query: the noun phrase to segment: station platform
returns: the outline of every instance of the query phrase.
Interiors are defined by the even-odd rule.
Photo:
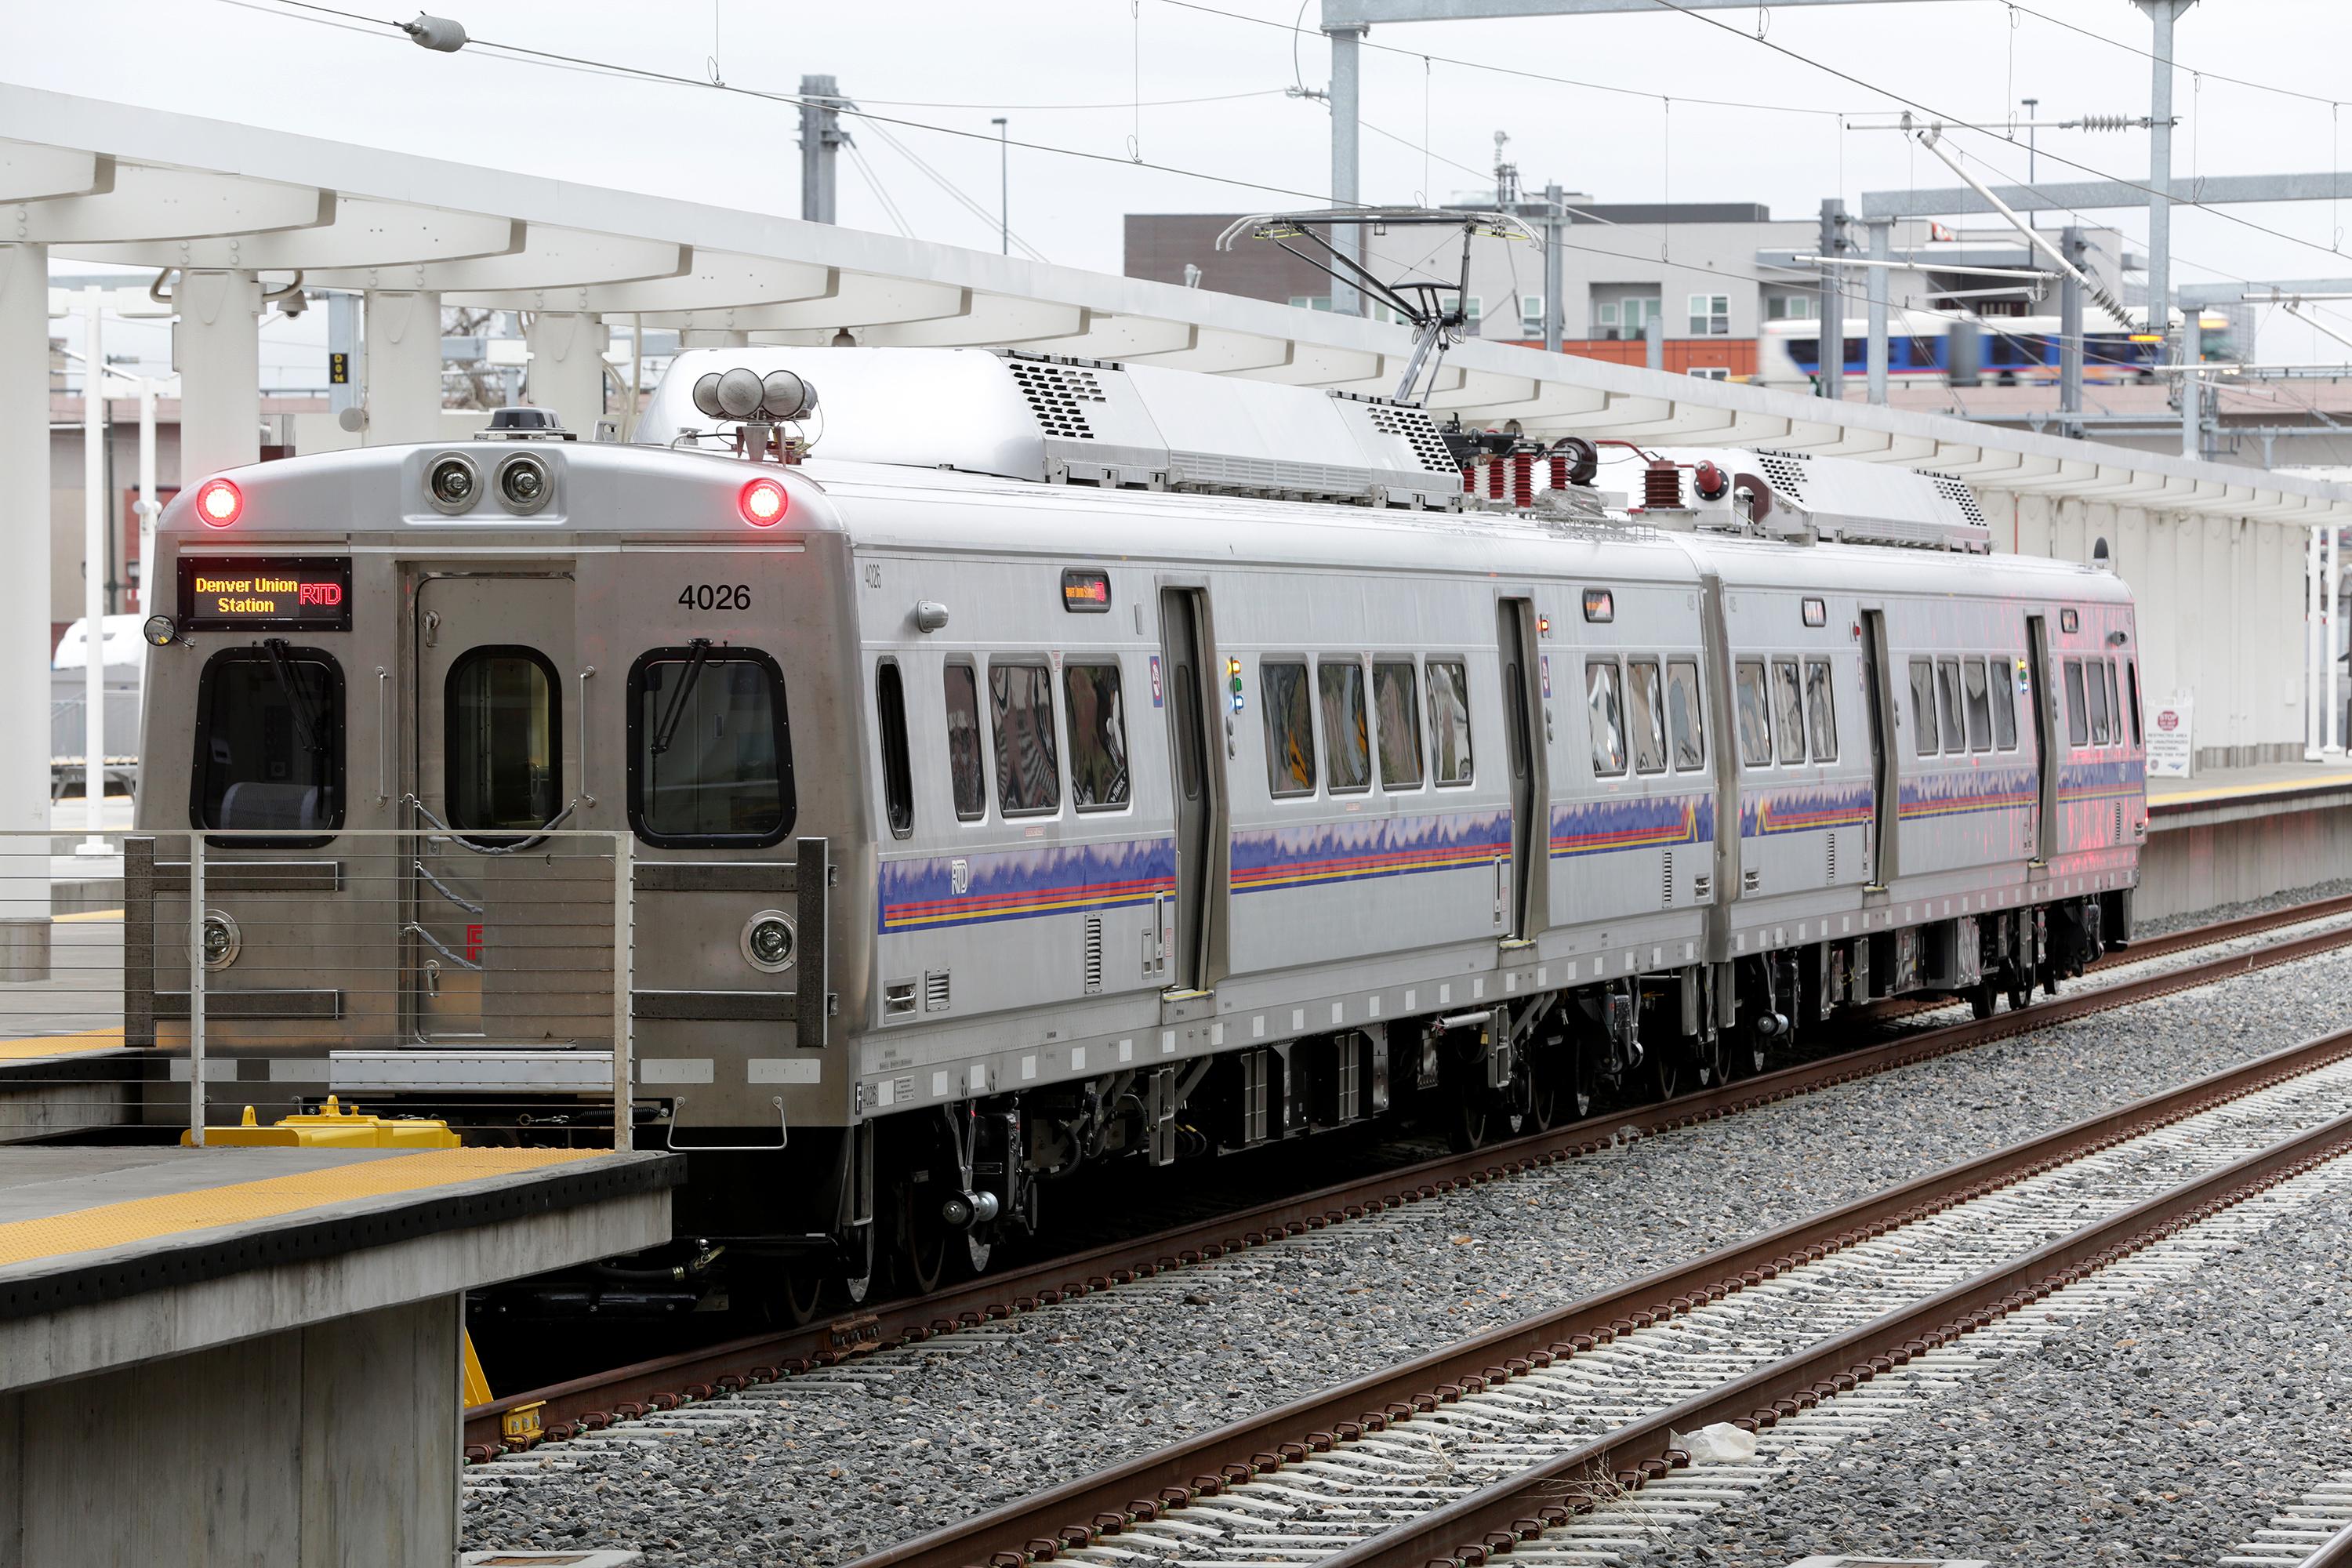
[[[463,1291],[654,1244],[669,1237],[671,1189],[684,1175],[677,1155],[530,1149],[146,1148],[0,1148],[0,1566],[86,1563],[449,1565],[456,1560]]]
[[[2147,782],[2150,827],[2134,909],[2137,919],[2150,920],[2214,909],[2352,876],[2352,764],[2296,762],[2201,771],[2189,779],[2152,778]]]

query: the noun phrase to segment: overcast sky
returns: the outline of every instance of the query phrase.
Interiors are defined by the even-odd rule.
[[[29,85],[446,158],[746,208],[798,213],[797,110],[727,88],[794,93],[803,73],[831,73],[862,107],[913,124],[851,122],[858,153],[840,170],[841,223],[992,250],[999,169],[992,116],[1008,117],[1013,232],[1054,262],[1118,272],[1124,212],[1233,211],[1324,205],[1329,189],[1328,113],[1284,89],[1328,84],[1328,47],[1314,28],[1318,0],[884,0],[813,5],[798,0],[440,0],[477,39],[670,73],[686,84],[655,83],[471,48],[453,57],[423,50],[380,25],[415,13],[383,0],[343,0],[373,20],[352,23],[274,0],[0,0],[10,46],[0,78]],[[1900,134],[1855,128],[1887,121],[1907,97],[1938,113],[1989,123],[2035,95],[2043,119],[2147,111],[2149,24],[2126,0],[1913,0],[1678,15],[1661,0],[1655,15],[1381,26],[1364,52],[1364,200],[1447,200],[1490,184],[1497,131],[1530,186],[1554,181],[1601,201],[1759,200],[1784,217],[1811,215],[1824,196],[1954,182]],[[2207,0],[2179,23],[2177,174],[2328,171],[2347,153],[2334,106],[2213,79],[2216,73],[2317,96],[2342,92],[2352,17],[2347,0]],[[2352,277],[2352,212],[2317,203],[2176,214],[2176,281]],[[2133,132],[2040,132],[2042,178],[2146,177],[2148,137]],[[2263,356],[2344,361],[2352,351],[2292,322],[2263,331]],[[2024,149],[1969,132],[1957,140],[1989,179],[2023,179]],[[317,357],[296,332],[265,354],[281,383]],[[2096,216],[2144,242],[2144,211]],[[2352,304],[2331,323],[2352,334]]]

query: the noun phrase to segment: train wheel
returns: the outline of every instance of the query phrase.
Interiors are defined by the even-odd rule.
[[[778,1271],[772,1298],[774,1315],[784,1327],[801,1327],[816,1318],[822,1306],[827,1275],[823,1268],[803,1263],[785,1267]]]
[[[1988,977],[1969,991],[1968,995],[1973,1017],[1979,1021],[1988,1020],[1993,1016],[1997,1007],[2000,994],[1995,980]]]
[[[855,1226],[844,1255],[844,1263],[840,1281],[843,1296],[850,1306],[863,1305],[875,1283],[877,1248],[875,1224]]]
[[[1720,1028],[1699,1037],[1691,1043],[1696,1086],[1702,1088],[1716,1086],[1728,1081],[1736,1063],[1737,1053]]]
[[[1677,1042],[1672,1046],[1662,1044],[1648,1050],[1645,1062],[1651,1087],[1658,1100],[1671,1100],[1683,1091],[1689,1074],[1690,1063],[1682,1046]]]
[[[936,1213],[936,1205],[923,1202],[934,1189],[933,1183],[908,1181],[899,1184],[893,1251],[894,1268],[901,1287],[910,1294],[927,1295],[938,1289],[948,1266],[951,1230]]]

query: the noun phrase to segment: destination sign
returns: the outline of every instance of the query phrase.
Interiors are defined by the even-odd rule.
[[[289,630],[348,631],[352,628],[351,563],[349,557],[182,557],[178,563],[179,625],[184,631]]]

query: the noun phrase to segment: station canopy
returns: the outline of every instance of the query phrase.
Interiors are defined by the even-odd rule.
[[[46,243],[57,258],[131,265],[302,273],[307,288],[438,291],[446,305],[593,313],[654,327],[743,331],[758,342],[824,344],[845,328],[865,346],[991,346],[1139,363],[1383,395],[1396,387],[1412,346],[1406,327],[863,231],[460,163],[13,86],[0,91],[0,240]],[[1482,426],[1514,420],[1531,437],[1568,434],[1675,446],[1777,447],[1959,475],[1982,494],[2029,494],[2290,523],[2352,522],[2352,487],[1845,401],[1833,401],[1473,340],[1450,350],[1429,405]]]

